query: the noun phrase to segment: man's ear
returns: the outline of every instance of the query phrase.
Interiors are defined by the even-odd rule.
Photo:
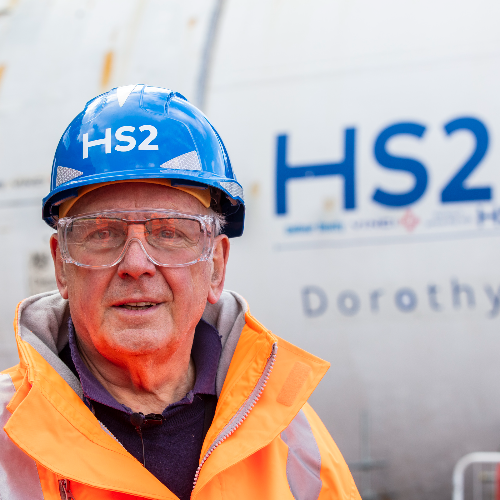
[[[54,264],[56,281],[59,291],[61,295],[64,299],[68,299],[68,295],[67,282],[64,264],[60,251],[57,234],[53,234],[50,239],[50,249]]]
[[[230,244],[228,237],[225,235],[220,235],[215,238],[214,245],[212,266],[211,275],[210,287],[207,299],[209,303],[214,304],[218,301],[223,290],[227,263],[229,254]]]

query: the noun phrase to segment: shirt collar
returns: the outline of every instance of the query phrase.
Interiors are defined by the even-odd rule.
[[[168,406],[165,411],[175,406],[192,403],[194,396],[198,394],[216,395],[216,389],[215,380],[222,348],[220,335],[214,327],[201,319],[196,327],[191,354],[196,368],[196,377],[194,387],[179,401]],[[90,371],[82,359],[78,347],[73,323],[70,317],[69,322],[69,344],[72,360],[79,377],[84,395],[86,398],[127,413],[131,413],[131,409],[117,401],[102,385]]]

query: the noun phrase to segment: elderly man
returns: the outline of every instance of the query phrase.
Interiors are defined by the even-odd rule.
[[[117,88],[90,101],[64,132],[55,155],[50,192],[43,202],[43,218],[58,231],[50,241],[59,291],[37,295],[20,303],[14,323],[21,363],[0,375],[0,498],[5,499],[213,499],[359,499],[350,471],[320,420],[306,401],[328,368],[328,364],[275,336],[250,315],[246,302],[237,294],[223,290],[230,238],[242,235],[244,212],[242,187],[237,182],[221,139],[204,115],[177,92],[141,85]]]

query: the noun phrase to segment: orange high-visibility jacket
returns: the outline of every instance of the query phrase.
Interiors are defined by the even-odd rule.
[[[217,328],[222,337],[223,348],[216,381],[218,400],[214,419],[203,444],[191,498],[201,500],[266,500],[360,499],[348,467],[325,427],[306,401],[329,367],[328,363],[294,346],[273,334],[251,316],[243,299],[233,292],[224,292],[216,306],[208,305],[203,318]],[[0,457],[0,498],[8,500],[69,499],[79,500],[178,499],[175,495],[136,460],[97,419],[83,402],[80,383],[57,355],[67,342],[68,304],[55,291],[25,299],[18,307],[14,323],[20,363],[0,374]]]

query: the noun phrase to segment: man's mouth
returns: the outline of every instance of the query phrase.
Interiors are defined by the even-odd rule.
[[[153,302],[138,302],[132,303],[126,303],[119,306],[120,307],[131,310],[144,310],[148,309],[157,305],[157,303]]]

